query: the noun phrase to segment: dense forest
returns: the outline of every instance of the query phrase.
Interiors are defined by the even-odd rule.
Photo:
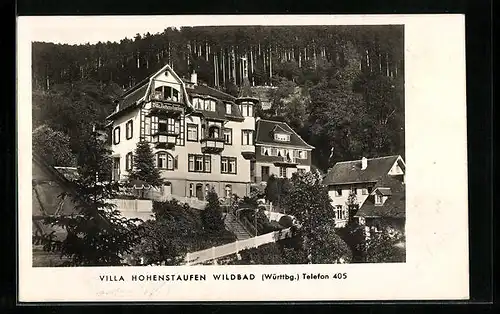
[[[325,171],[333,162],[362,156],[373,157],[390,154],[404,154],[404,55],[402,26],[242,26],[225,27],[198,27],[168,28],[161,34],[137,34],[134,39],[123,39],[118,43],[114,42],[80,45],[68,45],[34,42],[32,51],[34,127],[45,125],[70,137],[71,152],[77,155],[82,138],[91,124],[102,121],[113,109],[113,101],[124,91],[166,64],[170,64],[179,75],[185,77],[195,69],[200,81],[236,95],[242,83],[242,58],[247,60],[250,84],[255,86],[270,85],[277,87],[269,95],[272,101],[272,110],[259,113],[265,117],[285,120],[308,141],[316,147],[312,163]]]

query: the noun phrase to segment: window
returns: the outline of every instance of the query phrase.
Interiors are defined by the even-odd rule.
[[[307,159],[307,152],[302,150],[295,150],[293,153],[293,154],[295,158],[303,159]]]
[[[253,145],[253,130],[242,130],[242,145]]]
[[[375,194],[375,204],[378,205],[382,205],[383,201],[383,199],[381,195],[377,194]]]
[[[206,111],[210,111],[210,100],[206,99],[204,101],[204,110]]]
[[[198,125],[194,124],[187,124],[187,140],[190,141],[198,141]]]
[[[223,131],[225,142],[225,144],[232,145],[232,129],[228,128],[225,128]]]
[[[154,97],[155,99],[160,98],[166,100],[178,102],[179,100],[179,92],[175,89],[171,87],[167,86],[160,86],[155,89]]]
[[[207,197],[210,190],[210,186],[211,185],[207,184],[205,186],[205,199]]]
[[[230,115],[232,112],[232,104],[228,103],[225,104],[226,108],[226,114]]]
[[[269,148],[267,147],[262,147],[261,150],[261,154],[265,156],[269,156]]]
[[[240,105],[240,110],[243,116],[248,117],[252,117],[253,115],[253,105],[251,104],[245,103]]]
[[[189,186],[189,197],[193,197],[195,196],[194,191],[194,185],[192,182]]]
[[[133,120],[129,120],[126,124],[126,139],[128,140],[132,138],[133,136]]]
[[[299,168],[298,171],[300,174],[304,174],[306,172],[304,168]]]
[[[189,156],[188,154],[188,171],[191,172],[205,172],[210,173],[211,171],[211,156],[209,155],[194,155],[190,154]]]
[[[221,173],[231,174],[235,174],[237,173],[236,166],[236,158],[232,157],[221,157]]]
[[[270,167],[268,166],[261,166],[261,173],[262,179],[263,181],[267,181],[269,177],[270,173]]]
[[[168,153],[162,152],[158,153],[157,154],[157,159],[156,157],[157,164],[157,168],[165,170],[174,170],[176,161],[172,155]]]
[[[335,196],[338,197],[342,196],[342,189],[336,189],[335,192]]]
[[[288,141],[286,142],[290,141],[290,136],[289,134],[275,133],[274,135],[274,139],[277,141]]]
[[[279,173],[280,177],[285,178],[286,178],[287,174],[286,167],[279,167]]]
[[[198,98],[193,98],[193,107],[198,110],[201,110],[202,109],[201,102],[203,101]]]
[[[366,188],[362,188],[361,191],[362,196],[363,195],[367,195],[368,193],[368,189]]]
[[[352,187],[351,188],[351,193],[355,195],[357,194],[357,190],[359,189]]]
[[[337,219],[341,219],[339,220],[345,219],[344,214],[344,210],[342,209],[342,205],[337,205],[335,209],[335,213],[334,217]]]
[[[116,127],[113,131],[113,144],[116,145],[120,143],[120,127]]]
[[[226,185],[225,188],[225,196],[226,198],[230,198],[232,194],[232,186],[230,185]]]
[[[274,156],[278,156],[278,152],[276,148],[271,148],[271,154],[269,155]]]
[[[210,138],[220,138],[219,134],[220,130],[219,127],[215,126],[211,126],[209,127],[208,136]]]
[[[133,156],[132,152],[126,154],[126,163],[125,167],[127,171],[131,171],[133,167]]]

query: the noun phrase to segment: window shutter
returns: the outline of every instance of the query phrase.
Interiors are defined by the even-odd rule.
[[[174,159],[174,169],[178,169],[178,157],[177,155]]]

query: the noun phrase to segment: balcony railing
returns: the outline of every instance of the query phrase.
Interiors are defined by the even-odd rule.
[[[292,167],[296,167],[298,163],[296,158],[294,157],[278,157],[281,159],[273,163],[277,166]]]
[[[174,101],[166,100],[152,100],[151,103],[151,108],[149,114],[150,115],[170,117],[176,117],[182,114],[184,110],[184,108],[182,104]]]
[[[170,148],[174,146],[175,146],[179,133],[174,131],[175,130],[168,130],[166,131],[158,131],[152,134],[152,141],[156,148]]]
[[[255,159],[255,146],[253,145],[242,145],[241,148],[241,153],[244,158],[248,160],[252,160]]]
[[[221,153],[224,149],[225,138],[217,138],[205,137],[200,140],[202,153],[215,154]]]

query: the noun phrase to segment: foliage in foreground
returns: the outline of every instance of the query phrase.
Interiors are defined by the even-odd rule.
[[[321,177],[319,173],[308,172],[303,174],[297,173],[292,177],[290,190],[283,200],[283,204],[289,214],[295,217],[298,221],[300,225],[295,232],[295,237],[298,239],[296,245],[292,246],[294,252],[288,252],[292,259],[296,259],[302,263],[343,263],[350,262],[352,258],[352,253],[348,246],[336,233],[334,227],[334,211],[329,198],[327,189],[322,183]]]
[[[138,219],[128,219],[122,216],[107,200],[113,198],[118,190],[118,184],[103,181],[107,172],[102,170],[110,165],[109,153],[104,143],[94,137],[89,137],[86,146],[81,149],[87,153],[78,156],[79,168],[78,166],[79,178],[75,183],[74,191],[63,193],[62,197],[69,196],[75,202],[75,209],[73,215],[49,216],[44,219],[45,224],[62,228],[67,233],[63,240],[56,239],[54,233],[42,236],[39,240],[42,244],[45,251],[58,252],[67,260],[63,265],[74,266],[109,266],[122,265],[124,255],[129,254],[134,246],[139,240],[139,227],[137,227]]]
[[[217,246],[236,241],[235,236],[224,229],[214,233],[213,230],[205,228],[205,223],[202,217],[202,211],[190,208],[188,204],[181,203],[174,199],[169,201],[161,202],[153,201],[153,206],[154,220],[148,220],[142,224],[141,243],[136,246],[131,257],[135,264],[139,264],[142,257],[144,265],[180,265],[183,261],[186,253],[206,249],[213,246]]]

